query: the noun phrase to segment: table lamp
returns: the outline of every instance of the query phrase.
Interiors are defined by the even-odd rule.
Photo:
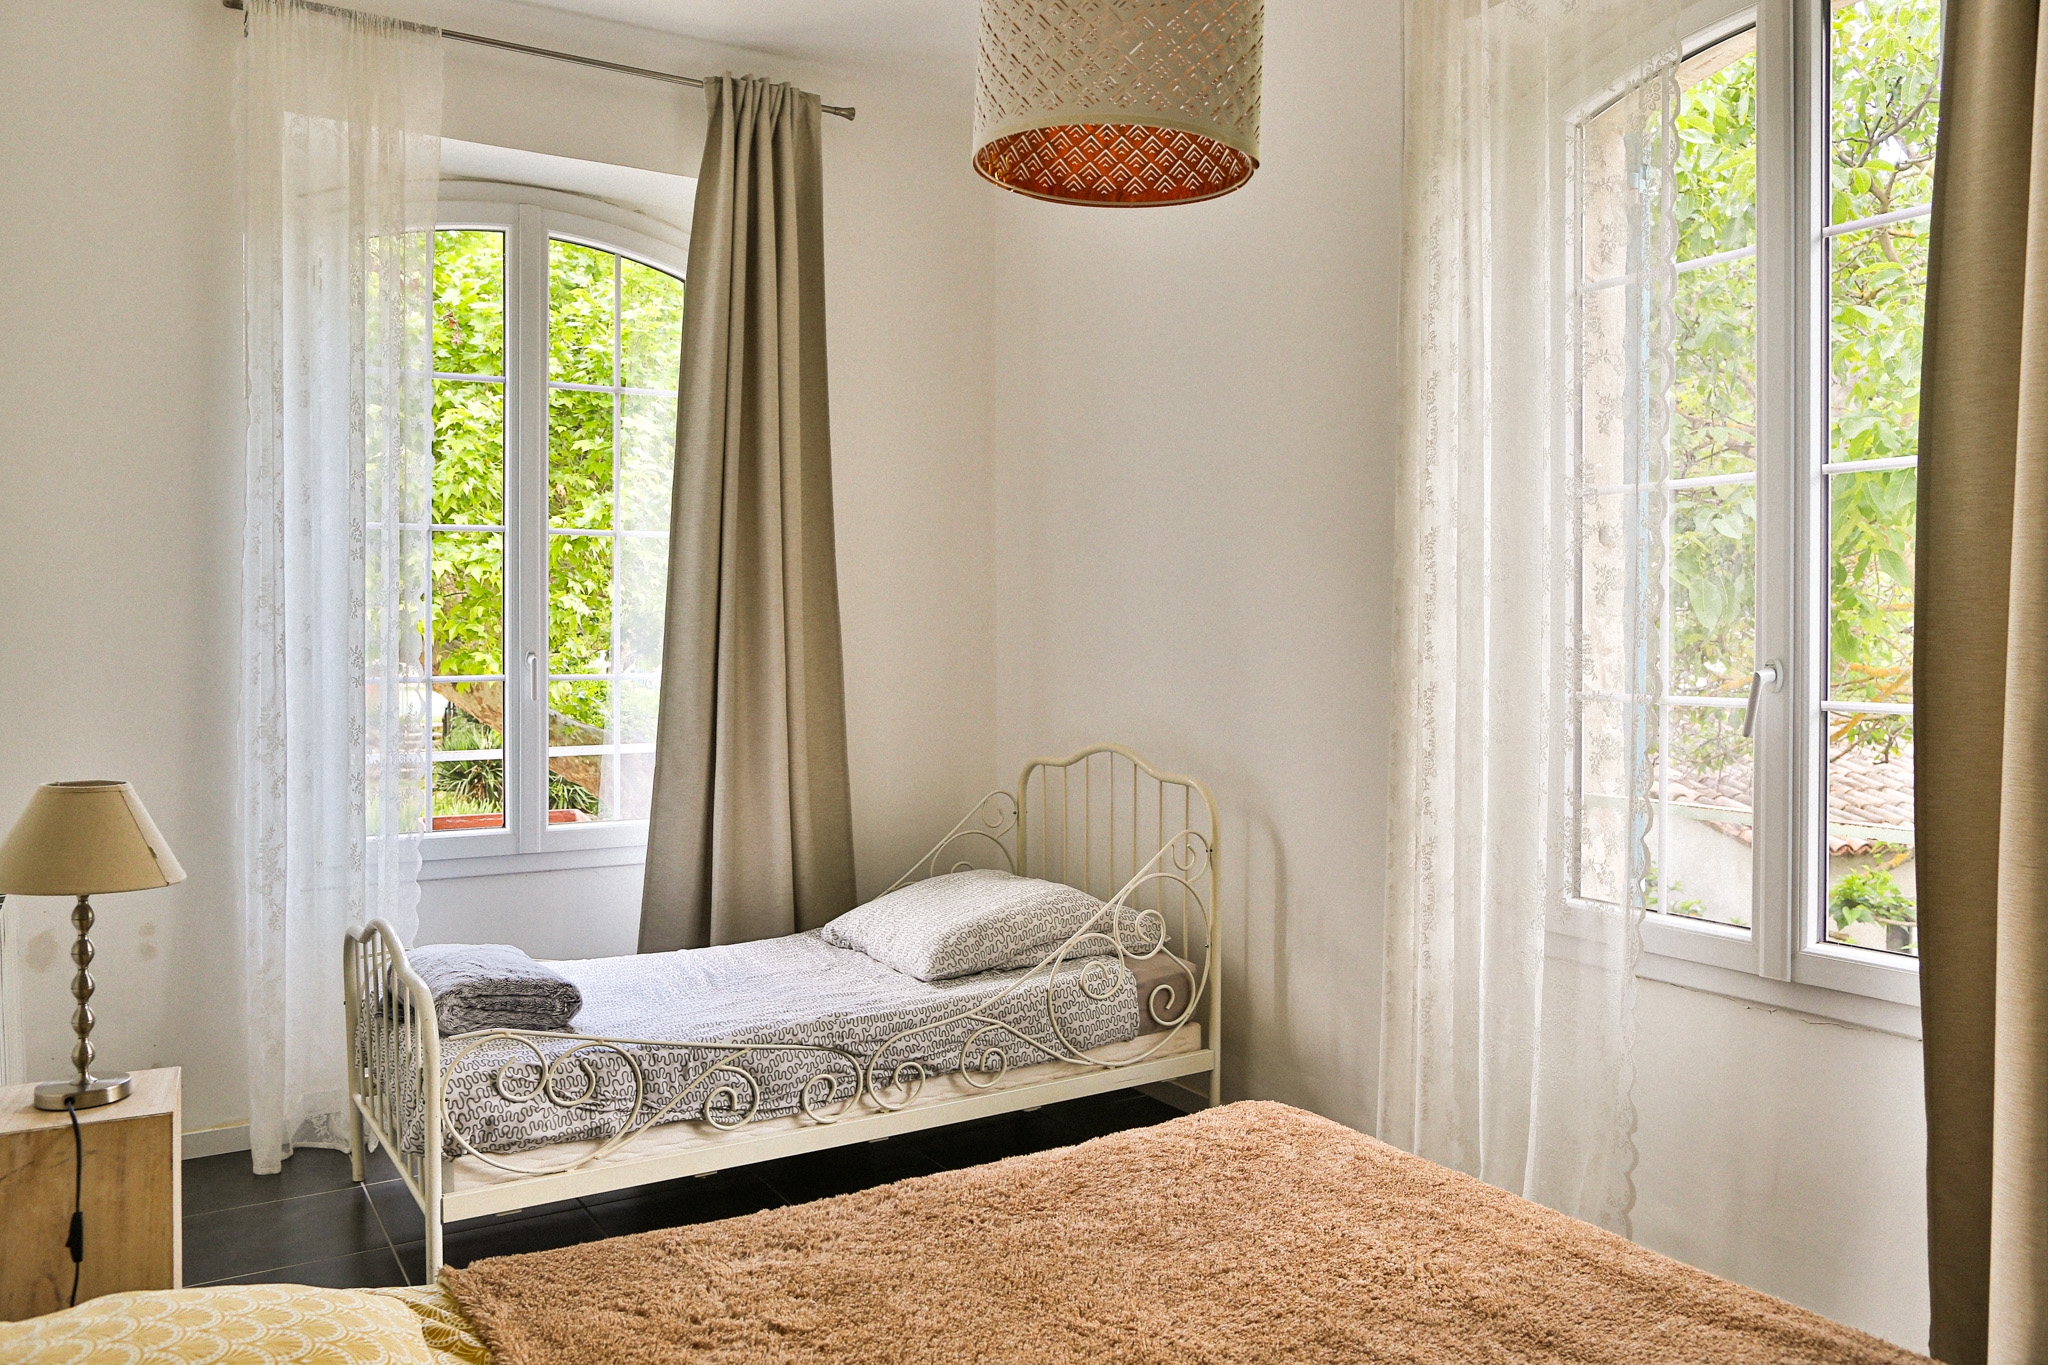
[[[95,956],[89,933],[95,921],[89,895],[158,888],[184,880],[185,874],[129,783],[122,781],[72,781],[40,785],[0,849],[0,895],[76,895],[71,920],[78,933],[71,957],[78,968],[71,987],[78,1006],[73,1014],[75,1079],[38,1084],[33,1097],[36,1109],[92,1108],[121,1100],[131,1092],[131,1078],[125,1073],[91,1074],[95,1050],[89,1039],[95,1018],[89,1004],[96,984],[87,969]]]

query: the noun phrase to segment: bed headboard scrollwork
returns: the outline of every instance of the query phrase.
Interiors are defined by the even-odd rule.
[[[1129,749],[1117,744],[1095,744],[1065,758],[1037,758],[1024,765],[1017,786],[1019,873],[1063,882],[1107,901],[1164,852],[1171,852],[1160,864],[1180,872],[1190,894],[1206,881],[1205,904],[1213,904],[1217,819],[1213,797],[1199,779],[1161,771]],[[1169,886],[1154,884],[1153,895],[1171,894]]]

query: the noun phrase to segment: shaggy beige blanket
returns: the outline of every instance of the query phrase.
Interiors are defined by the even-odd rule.
[[[724,1221],[485,1261],[441,1277],[501,1365],[646,1365],[712,1361],[1063,1362],[1581,1362],[1619,1365],[1914,1362],[1923,1358],[1749,1288],[1728,1282],[1307,1113],[1273,1103],[1241,1103],[1083,1144]]]

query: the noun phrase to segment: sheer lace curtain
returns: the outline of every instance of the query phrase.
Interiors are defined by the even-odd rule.
[[[427,655],[431,457],[431,237],[438,191],[442,53],[434,31],[289,0],[249,0],[241,79],[245,190],[246,458],[241,745],[246,1000],[252,1155],[257,1172],[274,1172],[297,1145],[347,1145],[340,955],[344,930],[381,916],[409,938],[417,922],[418,835],[428,826],[430,771]]]
[[[1632,1023],[1655,753],[1664,467],[1674,283],[1672,129],[1681,34],[1676,0],[1411,0],[1407,7],[1405,365],[1395,731],[1379,1114],[1383,1139],[1624,1234],[1633,1202]]]

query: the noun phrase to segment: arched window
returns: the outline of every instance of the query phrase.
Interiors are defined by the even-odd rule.
[[[660,672],[684,284],[679,247],[592,219],[533,204],[447,206],[434,241],[435,412],[433,514],[434,832],[432,857],[567,853],[627,848],[644,840]]]

